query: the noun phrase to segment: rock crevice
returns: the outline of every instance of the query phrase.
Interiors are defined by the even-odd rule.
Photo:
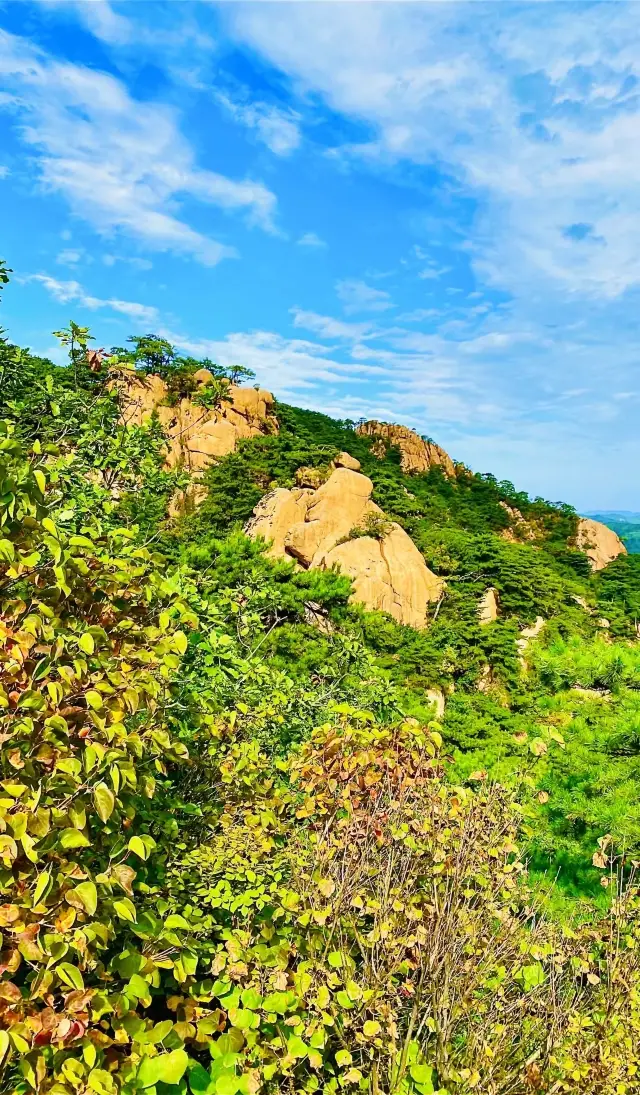
[[[385,454],[388,447],[395,446],[401,451],[401,469],[406,473],[415,474],[427,471],[433,467],[439,466],[447,476],[454,477],[456,473],[454,464],[451,458],[441,447],[430,441],[424,439],[414,431],[405,426],[385,423],[373,420],[360,424],[356,429],[357,434],[377,439],[373,450],[375,455],[382,458]]]
[[[305,568],[329,569],[335,565],[353,581],[352,601],[363,603],[368,609],[389,612],[398,622],[418,628],[426,627],[427,604],[440,599],[444,586],[443,582],[429,570],[422,556],[407,533],[397,523],[389,522],[383,536],[352,534],[366,527],[366,518],[371,515],[383,516],[382,511],[371,499],[373,484],[369,478],[344,465],[344,460],[317,490],[306,488],[288,489],[278,488],[263,498],[254,511],[254,517],[245,528],[249,536],[270,540],[269,554],[273,557],[289,557]]]
[[[229,386],[227,399],[222,399],[217,407],[203,406],[190,397],[181,398],[171,406],[167,384],[157,375],[142,375],[131,370],[121,370],[113,383],[121,395],[122,418],[126,425],[142,425],[148,422],[155,413],[166,434],[168,443],[167,468],[182,466],[191,473],[201,474],[211,462],[234,451],[239,440],[278,431],[277,420],[273,414],[274,396],[264,389]],[[197,386],[195,396],[205,392],[215,379],[207,369],[200,369],[192,376]]]

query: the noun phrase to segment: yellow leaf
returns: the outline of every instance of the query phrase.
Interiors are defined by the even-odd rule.
[[[4,1064],[5,1061],[11,1050],[11,1046],[8,1034],[6,1030],[0,1030],[0,1065]]]
[[[33,895],[33,905],[36,906],[44,894],[51,880],[51,875],[50,871],[43,871],[38,877]]]
[[[105,783],[101,782],[93,790],[94,804],[100,820],[104,823],[108,821],[115,807],[115,797],[113,793]]]

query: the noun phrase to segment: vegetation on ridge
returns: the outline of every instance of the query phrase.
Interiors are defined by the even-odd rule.
[[[279,434],[248,441],[209,469],[201,508],[176,522],[168,508],[186,475],[164,468],[164,438],[158,423],[125,429],[108,375],[122,354],[90,356],[87,328],[69,326],[70,366],[62,368],[0,340],[0,933],[0,1090],[24,1095],[219,1095],[359,1091],[380,1095],[637,1092],[640,1063],[638,898],[632,859],[638,854],[639,654],[640,572],[633,557],[621,558],[596,577],[571,546],[576,515],[486,476],[402,475],[397,451],[379,461],[349,423],[278,404]],[[401,523],[449,587],[427,630],[418,632],[348,603],[351,583],[337,572],[301,571],[271,559],[240,530],[259,498],[273,485],[290,485],[300,465],[323,469],[344,449],[360,460],[386,516]],[[177,393],[199,366],[146,335],[123,363],[150,370],[157,350]],[[518,544],[501,537],[511,520],[506,506],[517,509],[539,533],[534,543]],[[499,591],[500,617],[484,627],[478,622],[478,600],[489,584]],[[519,632],[540,614],[548,621],[522,663]],[[437,724],[426,693],[436,687],[447,692],[446,717]]]

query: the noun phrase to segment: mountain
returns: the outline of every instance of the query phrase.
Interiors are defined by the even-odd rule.
[[[3,937],[0,989],[0,1063],[6,1092],[60,1095],[219,1095],[352,1090],[420,1095],[637,1091],[640,1040],[637,891],[630,863],[640,857],[640,642],[640,556],[626,553],[610,528],[463,466],[432,441],[396,424],[345,422],[285,404],[238,371],[180,356],[166,340],[148,334],[106,354],[88,350],[89,331],[74,325],[60,334],[71,355],[63,368],[0,339],[0,927]]]
[[[628,510],[615,510],[611,511],[588,512],[585,516],[590,516],[597,519],[618,520],[622,520],[634,524],[640,524],[640,513]]]
[[[640,553],[640,513],[632,511],[605,511],[586,515],[606,524],[615,531],[623,541],[628,552],[633,553]]]

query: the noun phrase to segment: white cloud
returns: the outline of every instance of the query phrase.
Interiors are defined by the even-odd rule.
[[[418,308],[398,316],[398,322],[422,322],[426,320],[432,320],[435,318],[440,317],[442,313],[439,309],[431,308]]]
[[[274,105],[262,102],[249,103],[236,100],[223,93],[218,93],[215,97],[237,122],[254,131],[259,139],[276,155],[287,156],[299,147],[301,140],[300,123],[300,115],[293,111],[280,108]]]
[[[65,249],[56,256],[56,262],[63,265],[76,265],[83,259],[84,253],[82,249]]]
[[[291,309],[294,318],[294,326],[303,328],[313,332],[326,339],[335,339],[358,340],[367,336],[371,331],[371,325],[366,323],[348,323],[344,321],[295,308]]]
[[[347,314],[359,311],[384,311],[394,306],[388,293],[370,286],[358,279],[348,279],[337,282],[336,287],[337,294],[342,303]]]
[[[553,286],[569,294],[614,297],[640,284],[640,112],[636,88],[640,73],[640,29],[634,4],[588,5],[579,10],[563,4],[487,8],[480,5],[420,4],[333,4],[328,18],[323,5],[270,5],[237,3],[223,8],[231,30],[294,79],[301,93],[320,94],[329,107],[370,126],[371,137],[337,150],[342,155],[359,155],[372,165],[410,161],[422,165],[436,164],[474,195],[480,206],[471,234],[475,244],[471,259],[481,276],[516,293],[526,283],[543,292]],[[579,242],[563,234],[571,224],[590,225],[590,234]]]
[[[299,246],[314,248],[324,248],[327,246],[325,241],[318,236],[315,232],[306,232],[296,241]]]
[[[112,267],[119,262],[127,264],[140,271],[146,271],[152,269],[153,265],[151,261],[135,256],[123,256],[106,253],[101,256],[103,264],[109,267]]]
[[[9,172],[9,171],[8,167],[1,165],[0,166],[0,179],[2,179],[8,176]]]
[[[96,310],[105,308],[123,315],[142,323],[149,324],[156,322],[158,318],[158,310],[154,307],[145,305],[135,302],[125,301],[114,298],[102,299],[87,293],[80,283],[74,280],[66,281],[61,281],[48,275],[40,274],[32,274],[20,280],[27,282],[35,282],[41,284],[57,302],[64,304],[72,303],[90,310]]]
[[[94,36],[111,45],[123,45],[132,41],[135,36],[135,27],[131,21],[113,10],[108,0],[44,0],[45,4],[52,8],[57,7],[63,11],[68,11],[76,16],[91,32]]]
[[[267,331],[234,332],[219,340],[197,339],[185,337],[165,329],[162,334],[183,350],[196,356],[207,356],[225,366],[244,364],[254,371],[259,382],[277,393],[278,397],[286,401],[290,399],[307,406],[313,406],[327,413],[350,414],[348,408],[354,398],[359,401],[368,397],[357,395],[353,397],[343,391],[350,384],[360,385],[381,371],[374,366],[338,360],[329,348],[318,343],[300,339],[288,339],[276,333]]]
[[[451,267],[444,266],[440,267],[436,265],[429,265],[417,274],[419,278],[425,280],[438,280],[446,274],[450,272]]]
[[[69,63],[57,62],[25,41],[0,30],[0,78],[17,91],[19,97],[14,108],[20,116],[22,139],[36,151],[42,186],[65,196],[75,214],[82,216],[104,234],[120,230],[155,249],[185,253],[210,266],[235,254],[234,249],[193,228],[175,214],[179,198],[184,195],[226,210],[243,210],[250,221],[271,232],[276,198],[263,184],[252,180],[237,181],[196,166],[191,147],[179,131],[176,113],[168,106],[133,99],[122,83],[109,74]]]

